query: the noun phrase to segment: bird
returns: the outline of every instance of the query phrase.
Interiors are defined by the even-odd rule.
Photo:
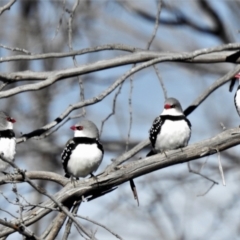
[[[233,83],[234,86],[234,84],[236,79],[238,79],[239,81],[239,85],[235,94],[234,99],[235,106],[239,116],[240,116],[240,76],[240,72],[235,75],[233,81],[232,79]],[[230,86],[230,91],[232,90],[233,86],[232,87],[232,88]]]
[[[13,130],[13,125],[16,121],[15,119],[11,117],[6,113],[4,111],[0,111],[0,152],[7,161],[13,162],[15,157],[16,151],[16,141],[15,134]],[[0,160],[0,171],[2,172],[8,168],[9,167],[9,163],[6,162],[1,159]]]
[[[104,153],[103,145],[99,141],[99,132],[97,127],[92,121],[88,120],[83,120],[70,127],[74,132],[74,137],[67,142],[63,151],[61,155],[63,167],[65,171],[65,177],[70,178],[72,182],[74,178],[78,179],[83,178],[89,175],[94,177],[93,173],[97,170],[102,161]]]
[[[191,124],[184,114],[180,103],[177,99],[173,98],[168,98],[165,100],[163,112],[154,120],[152,126],[149,131],[149,138],[152,146],[152,150],[147,154],[147,157],[159,153],[165,153],[166,150],[172,150],[184,147],[188,145],[189,140],[191,136]]]

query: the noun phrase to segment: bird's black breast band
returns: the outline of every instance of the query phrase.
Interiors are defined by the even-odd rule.
[[[187,119],[185,115],[176,116],[166,115],[162,115],[161,118],[163,122],[166,120],[176,121],[181,120],[185,120],[190,128],[191,128],[191,124],[189,120]]]
[[[13,130],[7,129],[9,130],[4,130],[0,131],[0,138],[9,138],[10,139],[15,137],[15,134]]]

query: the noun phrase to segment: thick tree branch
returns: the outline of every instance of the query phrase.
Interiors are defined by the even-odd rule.
[[[75,189],[71,183],[66,185],[63,189],[54,195],[54,199],[62,204],[74,198],[74,200],[81,199],[84,194],[85,198],[92,195],[97,191],[105,191],[110,189],[134,178],[139,177],[143,175],[163,168],[197,159],[214,154],[218,151],[220,152],[239,144],[240,144],[240,128],[234,128],[222,132],[214,137],[192,145],[182,149],[169,151],[166,151],[167,159],[164,154],[159,154],[129,163],[117,168],[117,169],[111,171],[106,171],[102,174],[98,176],[98,180],[92,179],[85,179],[77,183]],[[24,223],[26,226],[30,225],[40,219],[52,210],[41,208],[35,208],[34,210],[30,211],[23,217]],[[0,227],[0,237],[2,237],[11,234],[15,230],[4,227]],[[56,202],[48,200],[41,204],[42,206],[51,207],[56,207]],[[14,224],[16,221],[14,220],[10,223]]]
[[[85,54],[90,53],[101,51],[112,50],[117,50],[129,52],[144,52],[144,49],[134,47],[126,45],[120,44],[108,44],[106,45],[98,46],[84,49],[80,50],[70,51],[72,52],[60,53],[55,52],[51,53],[40,54],[22,55],[18,55],[5,57],[0,59],[0,63],[4,62],[29,60],[38,60],[54,58],[63,58],[68,57],[77,56]],[[231,43],[227,44],[221,45],[217,47],[207,48],[204,49],[205,53],[209,53],[213,52],[231,50],[231,51],[238,50],[240,49],[240,44],[238,43]],[[164,55],[169,54],[171,53],[165,51]],[[199,51],[203,53],[202,50],[196,50]]]
[[[239,52],[240,47],[240,43],[230,43],[228,44],[222,45],[215,47],[199,49],[192,52],[184,52],[180,53],[172,52],[160,52],[144,50],[139,50],[131,54],[121,56],[106,60],[101,60],[94,63],[83,65],[77,68],[71,68],[64,70],[49,72],[34,72],[28,71],[5,74],[0,74],[0,80],[4,81],[11,82],[30,80],[45,80],[51,76],[54,75],[54,76],[59,75],[58,80],[100,70],[131,64],[137,63],[145,61],[152,60],[155,58],[160,58],[158,62],[167,61],[181,61],[195,63],[206,63],[233,62],[235,63],[240,62],[239,58],[240,54]],[[59,53],[52,53],[53,57]],[[26,55],[27,58],[32,56]],[[235,58],[231,58],[231,56],[235,56]],[[18,60],[22,60],[20,56]],[[51,56],[51,53],[48,54]],[[69,56],[73,56],[73,54]]]
[[[68,179],[60,175],[53,172],[39,171],[30,171],[25,173],[25,174],[29,179],[34,180],[47,180],[55,182],[63,186],[64,186],[68,183]],[[24,181],[24,178],[22,174],[6,174],[8,175],[1,176],[0,179],[0,185],[7,184],[7,183],[20,182]]]

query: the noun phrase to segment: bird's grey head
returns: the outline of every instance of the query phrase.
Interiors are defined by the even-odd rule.
[[[9,116],[9,115],[2,111],[0,111],[0,131],[6,130],[9,129],[13,129],[13,123],[14,123],[17,121]]]
[[[91,121],[87,120],[83,120],[79,122],[70,128],[73,130],[74,130],[74,137],[82,137],[97,138],[98,140],[99,136],[99,132],[98,129],[95,124]]]
[[[177,99],[173,98],[167,98],[165,101],[164,105],[164,109],[161,115],[171,115],[175,116],[184,115],[180,102]]]

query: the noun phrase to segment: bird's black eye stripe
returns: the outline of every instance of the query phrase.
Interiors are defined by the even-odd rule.
[[[83,130],[83,127],[81,126],[77,126],[76,129],[79,130]]]
[[[177,105],[173,104],[172,103],[171,108],[175,108],[176,106]]]

